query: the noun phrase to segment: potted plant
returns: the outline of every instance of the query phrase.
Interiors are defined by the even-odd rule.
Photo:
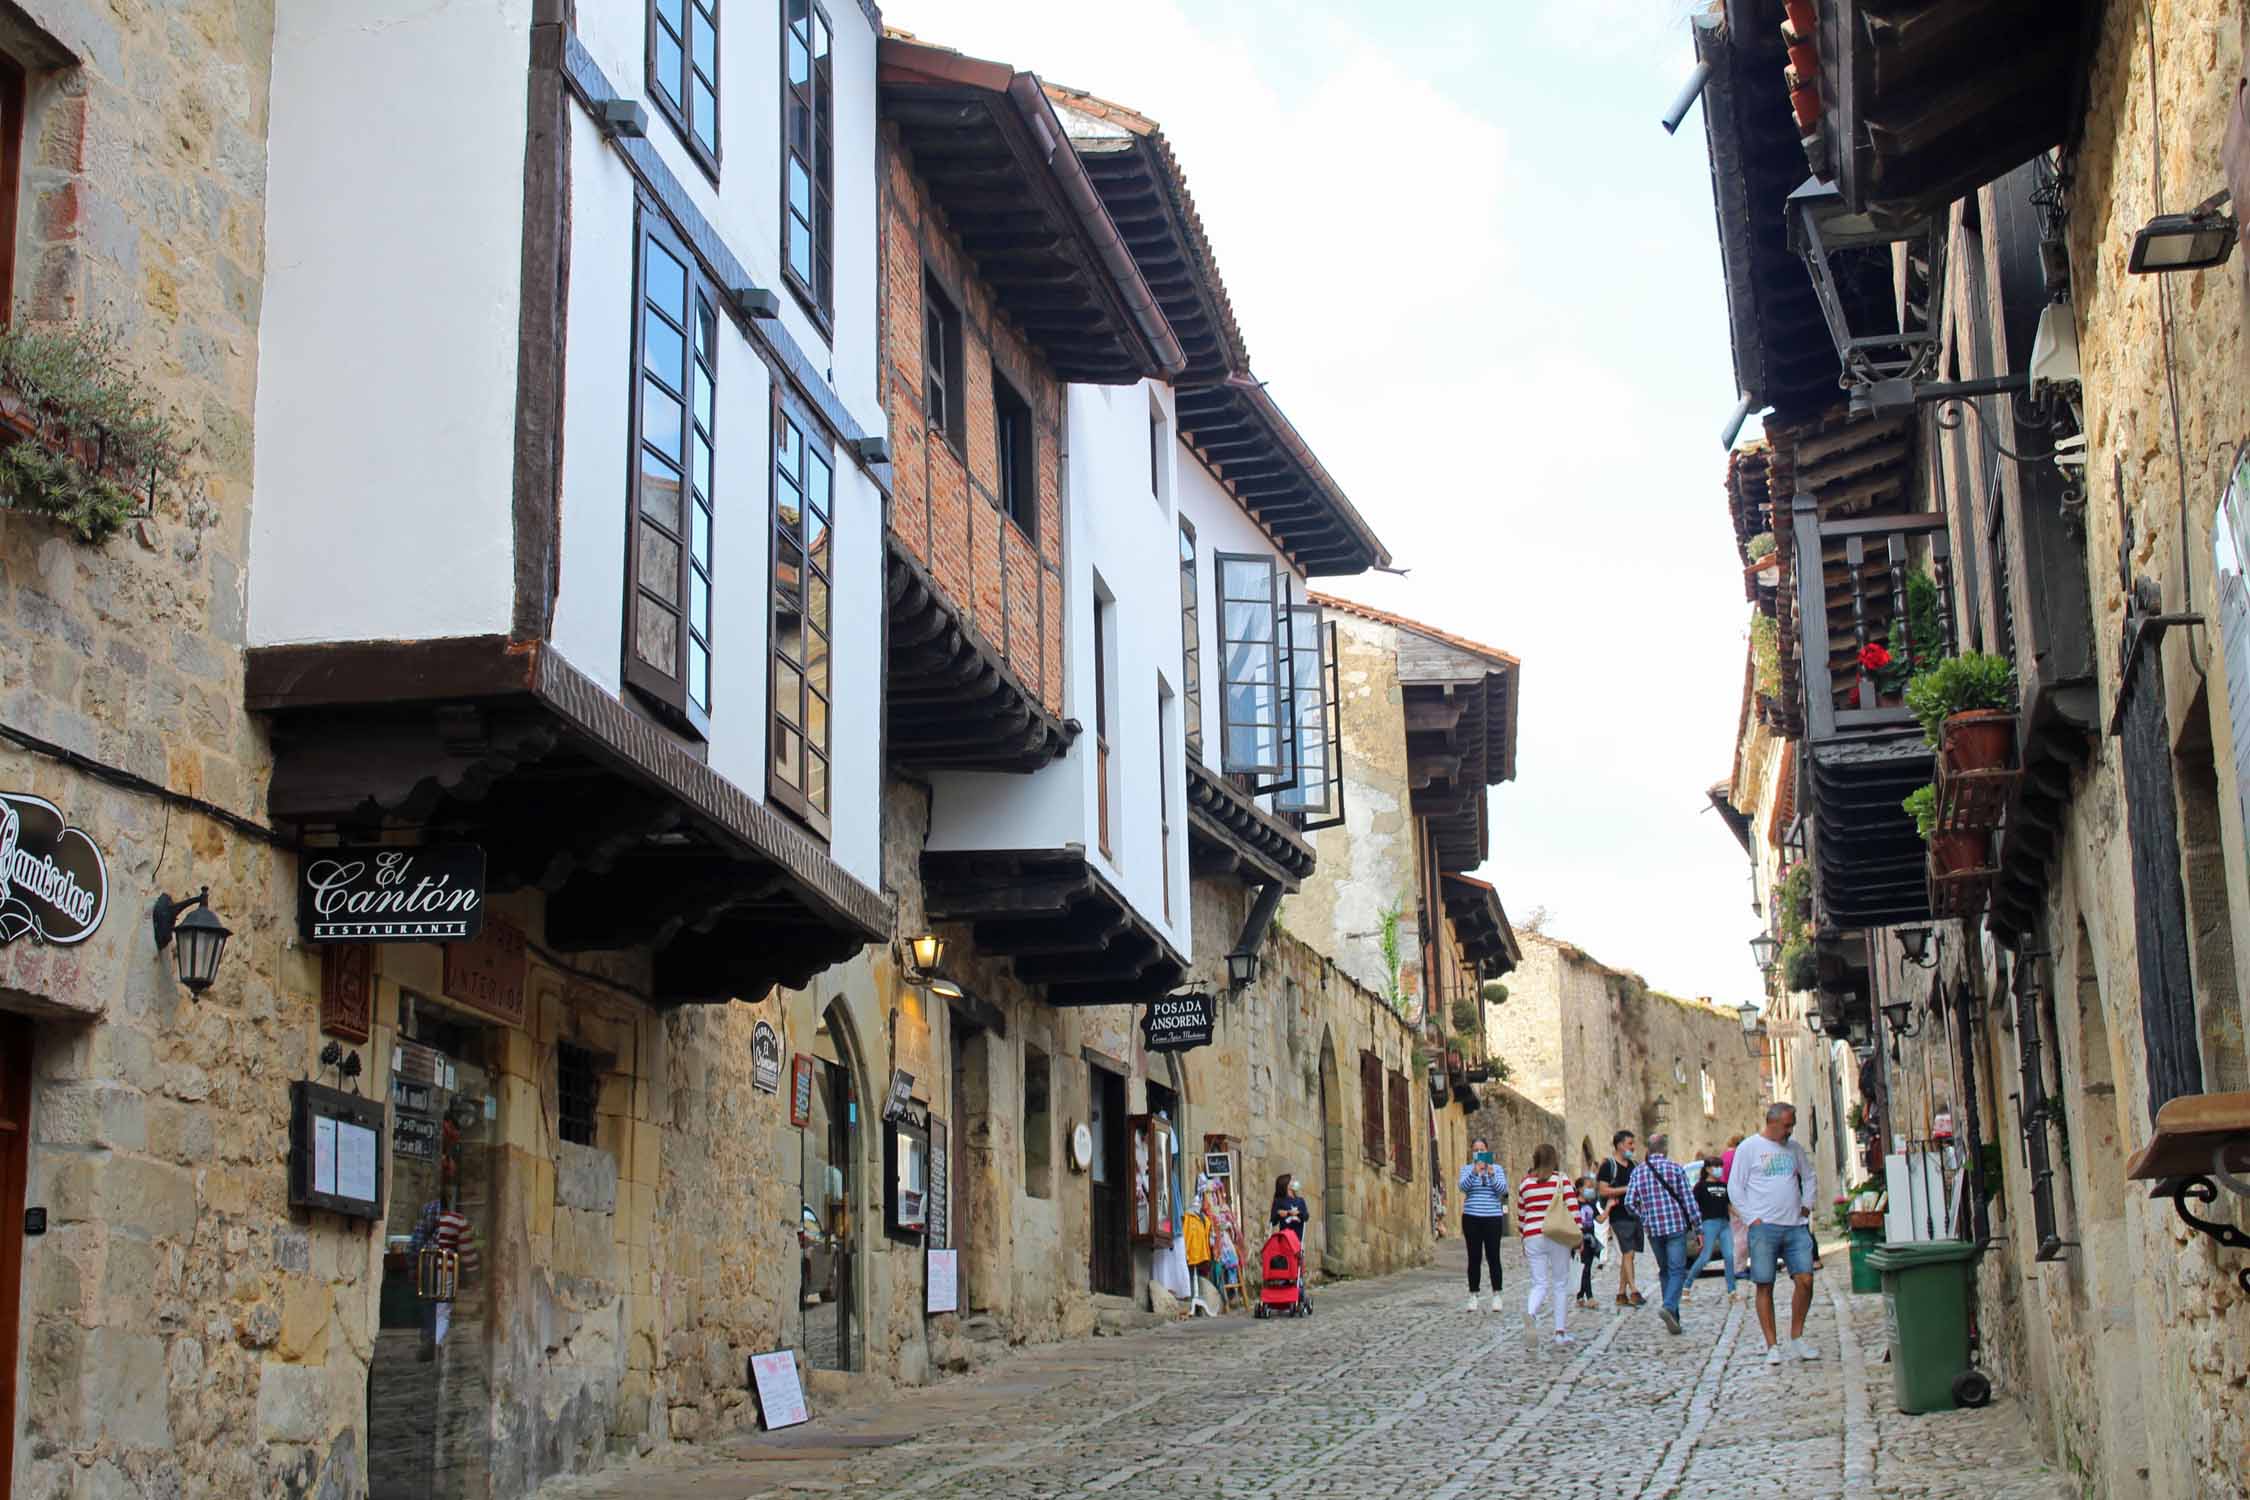
[[[1915,819],[1917,831],[1929,847],[1933,873],[1940,876],[1959,874],[1982,868],[1986,857],[1988,834],[1976,831],[1938,831],[1938,795],[1934,785],[1924,785],[1902,801],[1902,808]]]
[[[1970,653],[1942,660],[1912,676],[1905,689],[1906,705],[1923,727],[1928,742],[1939,751],[1947,771],[1956,773],[2007,768],[2013,758],[2018,691],[2014,668],[2005,658],[1981,653]]]

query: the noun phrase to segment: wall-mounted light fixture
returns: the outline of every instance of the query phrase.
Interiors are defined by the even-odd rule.
[[[176,899],[160,894],[152,910],[152,928],[158,952],[176,943],[174,953],[179,982],[198,998],[213,982],[231,932],[210,909],[207,885],[195,897]]]
[[[1777,965],[1781,944],[1772,934],[1761,932],[1748,941],[1759,972],[1770,974]]]
[[[2224,263],[2232,253],[2239,232],[2237,220],[2226,208],[2231,194],[2222,190],[2187,212],[2158,215],[2136,233],[2127,269],[2134,274],[2156,274],[2209,268]]]
[[[780,309],[779,298],[773,290],[750,283],[746,283],[732,289],[730,295],[735,305],[744,316],[754,319],[771,319],[779,316]]]
[[[891,452],[886,436],[867,436],[852,440],[847,447],[862,462],[869,464],[891,463]]]
[[[948,1000],[963,999],[963,991],[958,984],[944,977],[940,970],[948,946],[946,940],[932,932],[925,932],[906,941],[901,956],[901,969],[909,982],[927,989],[934,996]]]
[[[600,112],[601,127],[605,135],[612,137],[643,138],[647,133],[647,114],[637,101],[620,98],[613,98],[603,102]]]
[[[1935,969],[1940,957],[1932,951],[1934,929],[1925,923],[1894,928],[1894,933],[1904,961],[1924,969]],[[1942,941],[1937,947],[1942,953]]]
[[[1760,1010],[1754,1003],[1745,1001],[1738,1010],[1746,1050],[1751,1056],[1762,1057],[1766,1051],[1765,1039],[1760,1030],[1762,1018]]]
[[[1228,973],[1230,988],[1238,991],[1247,987],[1256,981],[1259,971],[1259,955],[1254,951],[1238,951],[1227,954]]]
[[[1816,1036],[1820,1036],[1824,1028],[1824,1019],[1822,1014],[1817,1008],[1807,1011],[1805,1018],[1805,1023],[1810,1032]]]

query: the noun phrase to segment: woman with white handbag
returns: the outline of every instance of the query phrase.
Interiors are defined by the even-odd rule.
[[[1536,1338],[1541,1307],[1552,1306],[1553,1342],[1560,1347],[1575,1342],[1566,1328],[1572,1260],[1583,1239],[1578,1217],[1581,1203],[1575,1186],[1559,1170],[1559,1155],[1553,1144],[1541,1144],[1534,1152],[1530,1174],[1518,1188],[1516,1196],[1518,1220],[1533,1284],[1526,1308],[1526,1325],[1529,1336]]]

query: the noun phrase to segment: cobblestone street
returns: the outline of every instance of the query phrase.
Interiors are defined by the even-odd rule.
[[[1599,1496],[1979,1497],[1984,1500],[2060,1500],[2073,1491],[2026,1446],[2022,1417],[2004,1394],[1986,1411],[1907,1418],[1891,1404],[1880,1298],[1849,1295],[1846,1276],[1824,1273],[1809,1330],[1823,1358],[1774,1370],[1765,1365],[1748,1296],[1730,1307],[1718,1278],[1705,1279],[1686,1303],[1683,1337],[1668,1337],[1650,1306],[1573,1312],[1574,1348],[1527,1341],[1522,1311],[1529,1277],[1513,1244],[1502,1310],[1487,1316],[1463,1312],[1459,1242],[1447,1241],[1438,1268],[1324,1290],[1309,1321],[1200,1320],[1140,1334],[1029,1350],[971,1377],[736,1445],[730,1458],[681,1467],[636,1466],[553,1489],[576,1500],[630,1495],[639,1500],[722,1500],[797,1492],[964,1497],[1046,1497],[1082,1495],[1439,1496],[1499,1493],[1552,1473],[1559,1493]]]

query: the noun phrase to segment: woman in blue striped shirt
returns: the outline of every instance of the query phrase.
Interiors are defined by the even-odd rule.
[[[1460,1170],[1459,1186],[1463,1196],[1463,1232],[1468,1254],[1468,1311],[1491,1311],[1502,1287],[1500,1249],[1505,1226],[1508,1192],[1506,1174],[1498,1167],[1485,1139],[1473,1140],[1471,1160]],[[1480,1299],[1480,1271],[1489,1264],[1492,1293]]]

